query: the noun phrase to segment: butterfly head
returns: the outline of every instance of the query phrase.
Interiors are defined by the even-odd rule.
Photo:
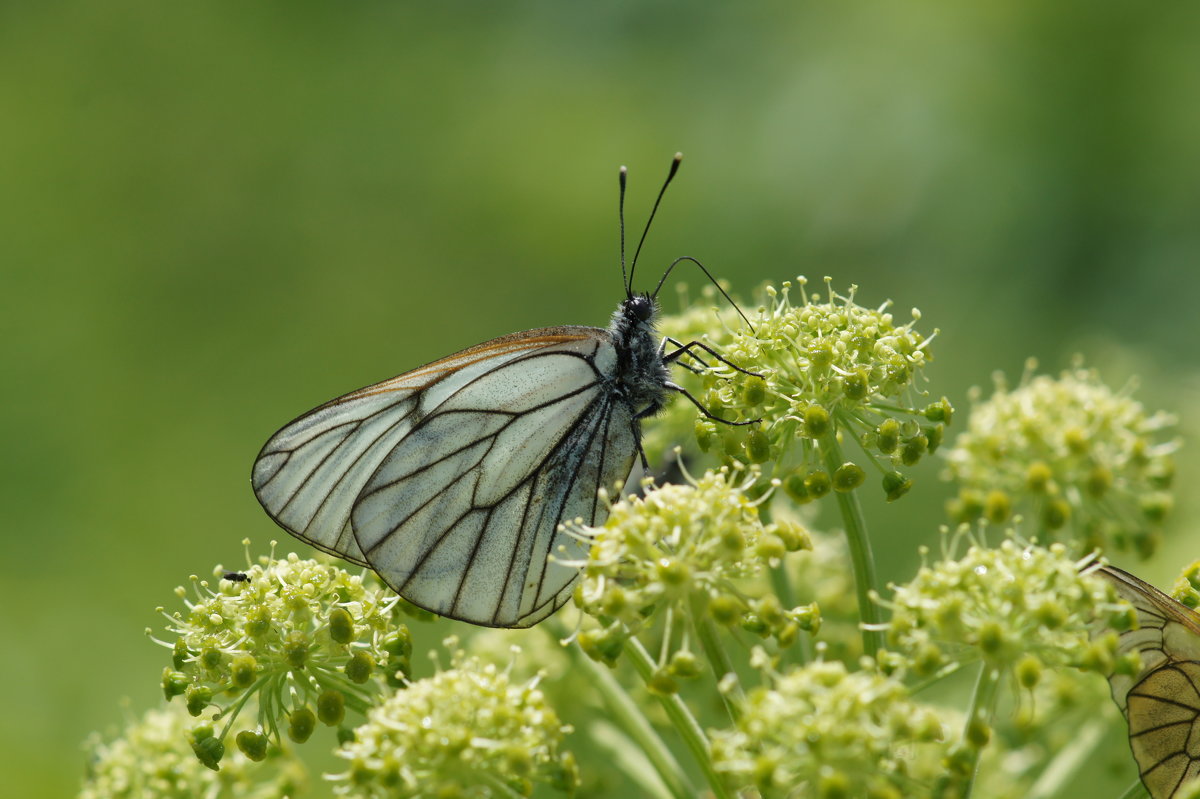
[[[657,312],[655,300],[649,294],[633,294],[621,304],[620,313],[630,325],[641,324],[652,324]]]
[[[652,296],[645,294],[632,294],[622,301],[613,314],[609,330],[622,358],[635,363],[651,363],[661,359],[657,354],[658,349],[657,336],[654,331],[655,322],[658,315],[657,303]]]

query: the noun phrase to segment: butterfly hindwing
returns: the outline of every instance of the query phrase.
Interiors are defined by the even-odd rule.
[[[413,603],[437,613],[478,624],[511,627],[532,625],[565,602],[579,570],[547,561],[547,554],[578,560],[587,549],[557,529],[560,522],[580,517],[588,524],[602,524],[607,510],[597,499],[598,488],[627,478],[637,448],[631,409],[612,394],[607,378],[616,362],[611,343],[597,337],[586,344],[548,348],[502,366],[466,384],[431,408],[406,438],[387,455],[361,493],[352,516],[353,529],[369,563],[385,581]]]

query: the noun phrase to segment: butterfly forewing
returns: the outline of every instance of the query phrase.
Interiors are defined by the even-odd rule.
[[[552,553],[568,559],[580,557],[587,549],[557,529],[561,521],[580,517],[590,524],[601,524],[608,509],[596,499],[598,488],[627,479],[637,448],[631,409],[614,395],[610,379],[617,357],[608,331],[588,327],[558,327],[505,336],[335,400],[292,422],[273,436],[255,463],[253,483],[260,501],[279,524],[315,546],[371,568],[410,602],[443,615],[489,626],[529,626],[565,603],[579,571],[547,560]]]
[[[1113,583],[1120,595],[1135,607],[1139,628],[1123,632],[1120,637],[1120,652],[1136,651],[1141,655],[1142,669],[1137,675],[1114,674],[1110,678],[1113,696],[1128,720],[1131,747],[1143,782],[1154,799],[1171,799],[1186,783],[1200,778],[1200,615],[1136,577],[1116,568],[1105,566],[1098,571]]]

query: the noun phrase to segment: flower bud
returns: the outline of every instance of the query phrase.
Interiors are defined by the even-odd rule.
[[[336,726],[341,723],[345,715],[345,696],[339,691],[332,689],[327,689],[321,693],[317,700],[317,716],[321,722],[327,726]]]
[[[831,418],[829,412],[821,406],[813,404],[806,407],[803,416],[806,434],[809,438],[818,439],[828,433],[831,423]]]
[[[877,447],[882,454],[889,455],[896,451],[899,445],[900,437],[900,425],[898,421],[889,417],[883,421],[876,427]]]
[[[862,484],[865,480],[865,472],[861,467],[851,462],[847,462],[838,467],[833,474],[832,483],[834,490],[840,493],[845,493],[853,490]]]
[[[297,743],[303,743],[307,741],[315,729],[316,723],[316,716],[308,707],[300,707],[288,714],[288,737]]]
[[[894,471],[884,476],[883,481],[883,487],[887,501],[895,501],[908,492],[912,486],[912,481],[899,472]]]
[[[255,658],[251,655],[244,653],[233,657],[230,663],[231,682],[238,688],[246,688],[253,684],[257,676],[257,663]]]
[[[354,637],[354,621],[347,609],[339,607],[332,610],[329,615],[329,630],[330,638],[337,643],[348,644]]]
[[[266,758],[268,746],[268,740],[264,735],[257,731],[243,730],[236,735],[235,741],[238,748],[249,760],[256,762],[261,762]]]
[[[363,650],[355,650],[343,668],[347,678],[355,684],[362,684],[367,682],[374,670],[375,665],[374,660],[370,654]]]
[[[828,473],[822,470],[813,470],[808,473],[805,478],[805,484],[808,491],[809,495],[815,498],[820,498],[828,494],[832,488],[832,481]]]

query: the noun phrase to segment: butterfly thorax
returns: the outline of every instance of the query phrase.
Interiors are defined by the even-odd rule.
[[[662,356],[655,327],[657,308],[654,299],[645,295],[635,295],[622,302],[614,313],[609,329],[618,358],[617,369],[613,379],[615,387],[637,412],[650,408],[657,410],[665,402],[670,375]]]

